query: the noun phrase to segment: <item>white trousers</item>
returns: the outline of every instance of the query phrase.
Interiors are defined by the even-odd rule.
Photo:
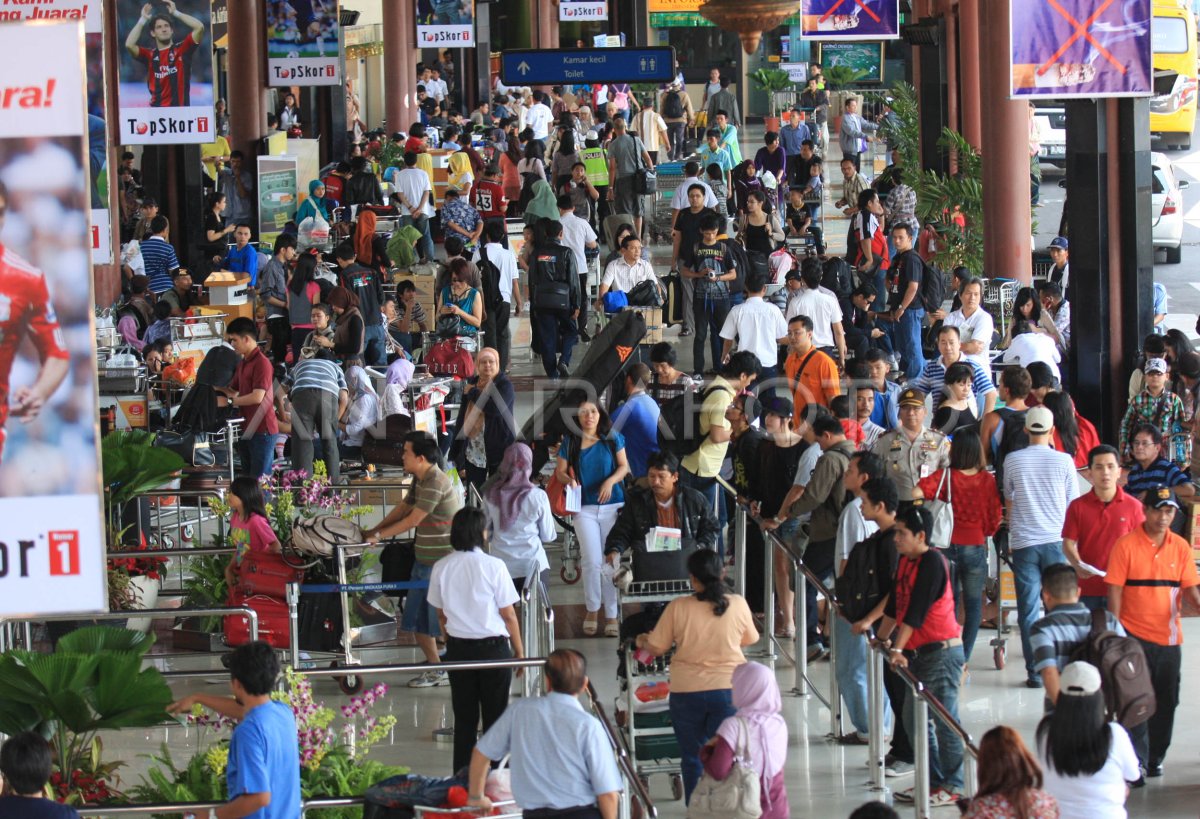
[[[605,542],[623,504],[584,505],[574,517],[574,526],[581,553],[581,573],[587,612],[598,611],[603,603],[604,618],[613,619],[618,616],[617,593],[610,577],[602,574]]]

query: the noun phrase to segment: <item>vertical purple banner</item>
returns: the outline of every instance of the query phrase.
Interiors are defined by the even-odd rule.
[[[899,38],[899,0],[802,0],[802,36],[807,39],[817,39],[825,41],[882,40]]]
[[[1011,0],[1010,12],[1011,96],[1025,98],[1043,98],[1149,96],[1153,90],[1151,26],[1152,0]]]

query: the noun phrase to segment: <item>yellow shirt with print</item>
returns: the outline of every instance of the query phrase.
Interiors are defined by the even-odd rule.
[[[722,427],[727,429],[732,426],[725,416],[725,412],[737,392],[724,377],[717,376],[705,390],[707,395],[701,406],[699,435],[704,438],[699,448],[682,459],[681,466],[692,474],[702,478],[711,478],[717,476],[723,463],[728,445],[728,441],[717,443],[711,441],[708,437],[709,430],[714,426]]]

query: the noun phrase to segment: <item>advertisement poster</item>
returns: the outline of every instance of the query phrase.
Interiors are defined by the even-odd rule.
[[[339,85],[341,81],[341,61],[339,49],[339,10],[337,0],[289,0],[285,2],[269,2],[265,3],[268,69],[268,84],[272,86],[308,86]]]
[[[19,72],[5,72],[0,96],[0,615],[27,615],[105,610],[107,582],[97,446],[96,371],[87,179],[86,76],[84,62],[84,32],[81,23],[0,23],[0,50],[8,66],[20,66]]]
[[[1012,0],[1010,9],[1011,43],[1011,96],[1029,99],[1044,98],[1149,96],[1153,91],[1151,23],[1152,0],[1128,0],[1100,3],[1089,0]]]
[[[210,27],[211,0],[115,0],[117,11],[117,41],[120,47],[118,134],[120,144],[209,144],[214,137],[213,51]]]
[[[271,246],[288,222],[293,219],[299,205],[297,194],[298,161],[293,157],[258,157],[258,189],[259,243]]]
[[[833,40],[882,40],[899,38],[899,0],[802,0],[802,37],[808,39]]]
[[[821,43],[819,63],[824,71],[839,65],[862,72],[856,83],[879,83],[883,81],[883,43],[832,42]]]
[[[607,0],[561,0],[559,4],[559,22],[603,21],[608,19],[608,9]]]
[[[418,4],[417,21],[417,48],[449,47],[470,48],[475,46],[474,21],[474,0],[433,0]]]

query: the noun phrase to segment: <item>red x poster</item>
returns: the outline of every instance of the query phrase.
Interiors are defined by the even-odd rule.
[[[804,38],[826,41],[881,40],[899,38],[899,0],[802,0],[802,34]]]
[[[1149,96],[1153,89],[1151,29],[1152,0],[1011,0],[1011,96],[1026,98],[1043,98]]]

